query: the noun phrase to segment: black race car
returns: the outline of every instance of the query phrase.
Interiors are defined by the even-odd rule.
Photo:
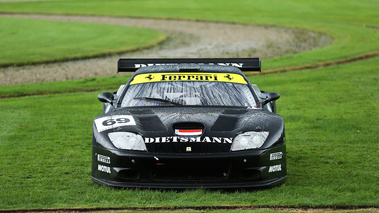
[[[286,153],[285,132],[283,118],[275,113],[276,109],[275,101],[279,98],[279,94],[259,90],[257,86],[251,83],[241,71],[261,71],[260,58],[219,59],[119,59],[118,64],[118,71],[136,71],[126,84],[121,86],[117,92],[110,93],[106,92],[99,94],[98,99],[103,102],[103,114],[95,118],[93,125],[92,160],[92,178],[94,182],[119,187],[162,188],[240,188],[273,186],[283,183],[286,178]]]

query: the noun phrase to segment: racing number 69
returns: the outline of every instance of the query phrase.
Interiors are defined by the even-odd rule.
[[[109,119],[102,122],[103,126],[109,126],[113,125],[117,123],[126,123],[130,122],[130,120],[126,118],[118,118],[116,119]]]

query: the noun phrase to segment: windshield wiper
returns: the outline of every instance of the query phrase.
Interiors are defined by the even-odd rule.
[[[182,104],[166,99],[159,98],[143,97],[136,97],[133,99],[140,99],[145,100],[158,101],[172,104],[177,105],[182,105]]]

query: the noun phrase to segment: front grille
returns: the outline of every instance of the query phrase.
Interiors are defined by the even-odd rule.
[[[177,159],[175,160],[165,161],[163,160],[154,162],[150,167],[152,179],[159,180],[219,180],[227,178],[230,172],[231,164],[218,160],[212,160],[206,159],[200,160],[196,159],[186,160]]]

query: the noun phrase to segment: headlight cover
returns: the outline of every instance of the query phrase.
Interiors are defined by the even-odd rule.
[[[266,140],[269,134],[270,133],[266,131],[258,132],[250,131],[252,132],[245,132],[241,134],[238,135],[233,141],[233,143],[231,147],[231,151],[237,151],[249,149],[253,149],[260,148]]]
[[[134,133],[128,132],[112,132],[114,133],[109,133],[108,136],[115,147],[119,148],[120,149],[130,150],[147,151],[143,138],[139,135]]]

